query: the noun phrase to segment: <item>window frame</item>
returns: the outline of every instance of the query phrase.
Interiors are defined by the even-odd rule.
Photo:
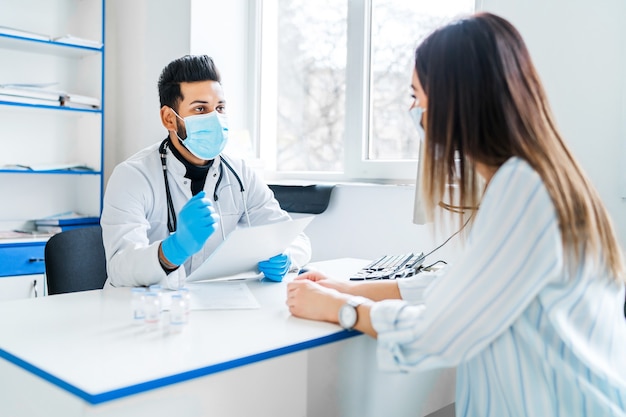
[[[368,159],[370,143],[371,121],[370,117],[372,104],[370,100],[371,83],[371,22],[372,0],[347,0],[347,40],[345,125],[351,127],[345,130],[343,141],[344,151],[343,172],[316,171],[276,171],[276,101],[277,81],[262,74],[276,74],[276,50],[271,50],[271,45],[277,45],[277,24],[271,24],[277,17],[277,0],[260,0],[251,8],[250,15],[252,37],[250,41],[256,72],[253,83],[255,109],[251,113],[253,114],[252,133],[256,155],[263,161],[265,179],[276,181],[287,181],[291,180],[395,183],[414,183],[417,173],[417,159]],[[408,83],[411,75],[407,73],[407,115],[411,103]]]

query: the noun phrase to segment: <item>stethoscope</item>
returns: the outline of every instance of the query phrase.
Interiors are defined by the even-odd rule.
[[[169,139],[164,139],[159,148],[164,178],[168,210],[168,229],[170,233],[175,232],[177,225],[176,212],[175,212],[168,182],[166,161],[167,149]],[[218,201],[219,199],[217,191],[224,175],[224,165],[228,168],[235,178],[240,186],[240,190],[244,207],[244,211],[248,227],[251,227],[251,224],[245,196],[244,194],[245,190],[241,179],[232,166],[227,162],[225,158],[220,155],[219,157],[221,162],[219,175],[214,189],[213,198],[216,204],[220,218],[221,220],[222,216],[221,207]],[[224,228],[220,227],[221,233],[224,241],[226,238]]]

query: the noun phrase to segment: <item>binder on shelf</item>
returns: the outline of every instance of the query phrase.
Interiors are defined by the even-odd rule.
[[[37,219],[34,221],[36,226],[39,228],[39,226],[69,226],[82,225],[86,226],[91,225],[95,225],[99,224],[99,217],[86,215],[74,212],[67,212],[43,218]]]
[[[98,98],[86,96],[70,93],[69,93],[64,96],[60,99],[61,106],[75,107],[90,108],[100,108],[100,101]]]
[[[85,227],[93,226],[98,223],[93,224],[91,223],[86,223],[84,224],[60,225],[59,226],[45,225],[37,225],[36,232],[43,234],[49,234],[51,235],[74,229]]]

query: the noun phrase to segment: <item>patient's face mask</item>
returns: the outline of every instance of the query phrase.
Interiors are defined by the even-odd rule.
[[[184,122],[187,137],[183,139],[176,133],[177,136],[183,145],[195,156],[204,160],[211,160],[217,157],[223,150],[228,140],[228,122],[226,116],[216,111],[204,114],[188,116],[184,118],[180,117],[173,109],[175,115]]]
[[[425,133],[424,129],[422,125],[422,118],[423,114],[426,110],[417,105],[409,110],[411,117],[417,130],[420,141],[420,143],[423,143],[425,138]]]

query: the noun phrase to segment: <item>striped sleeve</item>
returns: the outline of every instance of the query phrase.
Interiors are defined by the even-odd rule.
[[[403,300],[389,300],[376,303],[371,310],[372,325],[378,334],[378,356],[380,367],[389,370],[427,369],[457,365],[484,349],[513,323],[537,295],[541,288],[558,277],[562,266],[562,247],[555,210],[550,198],[539,176],[523,160],[512,158],[496,172],[486,191],[466,245],[459,259],[426,289],[421,306],[412,305]]]
[[[419,304],[423,303],[425,291],[436,278],[442,274],[442,270],[434,272],[424,272],[409,278],[402,279],[398,280],[398,286],[402,299],[413,304]]]

